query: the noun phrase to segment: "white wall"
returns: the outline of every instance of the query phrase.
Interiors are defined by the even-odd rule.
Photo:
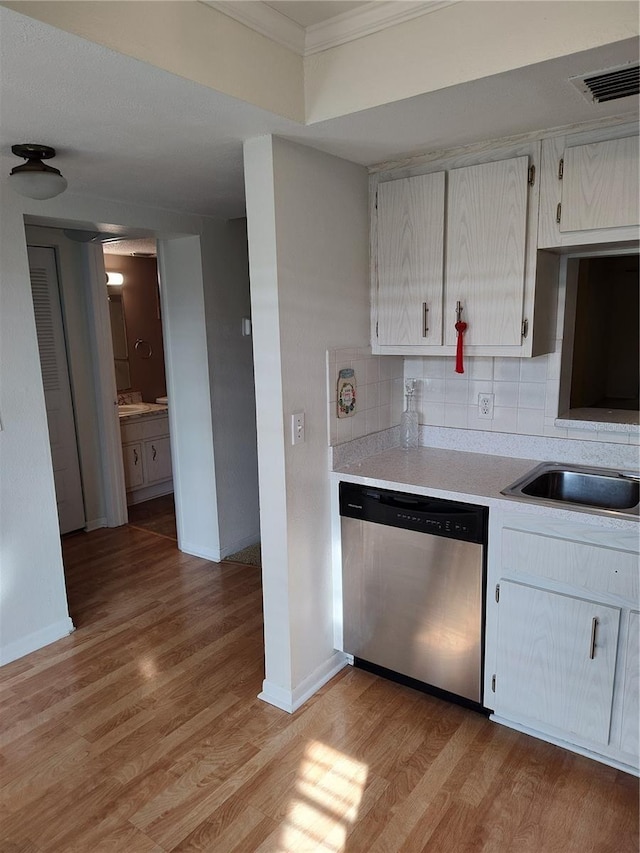
[[[210,7],[198,2],[164,2],[160,3],[132,2],[120,3],[115,14],[112,2],[44,2],[20,0],[2,3],[15,11],[148,63],[184,78],[294,120],[304,121],[303,63],[300,56]]]
[[[200,240],[197,236],[158,242],[158,262],[161,287],[162,314],[169,415],[178,543],[179,549],[214,560],[219,560],[218,505],[214,473],[215,469],[203,279]],[[180,281],[180,287],[170,285]]]
[[[258,492],[257,446],[252,336],[242,336],[242,318],[251,316],[246,219],[239,219],[213,225],[207,229],[207,239],[203,246],[205,302],[208,320],[207,329],[212,406],[220,552],[224,558],[260,540],[260,526]]]
[[[292,711],[343,664],[342,656],[334,652],[331,577],[331,544],[329,466],[326,433],[326,349],[338,346],[366,346],[369,333],[368,230],[368,193],[366,169],[278,138],[264,137],[245,143],[245,167],[256,390],[263,562],[266,674],[262,699]],[[290,442],[291,413],[306,412],[306,443],[293,447]]]
[[[0,442],[0,664],[10,661],[69,633],[73,627],[68,613],[64,581],[52,467],[29,274],[25,235],[21,210],[4,203],[6,195],[0,210],[0,418],[2,425]]]
[[[638,11],[636,2],[577,2],[570,0],[507,2],[459,2],[352,42],[305,57],[305,107],[307,123],[313,123],[478,79],[637,36],[638,32]]]

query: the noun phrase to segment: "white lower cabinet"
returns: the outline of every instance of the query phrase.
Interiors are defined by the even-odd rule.
[[[640,747],[640,612],[631,612],[629,616],[629,624],[626,648],[626,665],[621,727],[621,747],[623,751],[633,755],[638,755]]]
[[[637,774],[640,769],[639,751],[640,617],[639,610],[638,525],[632,521],[617,525],[589,524],[589,517],[575,513],[576,521],[561,520],[552,515],[496,510],[490,516],[485,657],[485,705],[493,711],[492,719]]]
[[[498,651],[495,704],[498,711],[534,722],[542,722],[565,732],[605,744],[609,742],[620,613],[620,609],[505,580],[500,583]]]
[[[121,421],[121,433],[124,473],[128,504],[138,503],[173,491],[172,472],[168,417],[162,414],[155,417],[143,416],[126,418]]]
[[[170,441],[168,436],[164,437],[159,437],[145,442],[144,447],[145,470],[147,483],[152,483],[171,478],[172,474],[170,448]]]
[[[142,450],[142,443],[136,443],[123,445],[123,457],[125,481],[126,488],[129,489],[143,485],[144,481],[143,461]]]

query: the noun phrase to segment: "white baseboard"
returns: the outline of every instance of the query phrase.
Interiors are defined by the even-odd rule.
[[[223,559],[244,549],[260,542],[260,533],[258,532],[237,541],[230,545],[225,546],[221,546],[221,554]]]
[[[489,719],[497,723],[578,754],[592,759],[616,769],[621,770],[637,777],[640,776],[640,769],[635,766],[615,757],[598,753],[565,740],[518,723],[495,714],[491,714]]]
[[[223,558],[219,548],[203,548],[197,545],[186,542],[181,542],[179,539],[178,543],[178,547],[181,552],[194,556],[209,560],[216,563],[221,562]]]
[[[72,633],[75,629],[71,617],[63,620],[12,642],[0,649],[0,666],[9,663],[48,645]]]
[[[347,665],[346,654],[337,650],[334,654],[292,691],[269,682],[265,679],[263,683],[263,689],[258,698],[288,713],[293,713],[299,708],[314,694],[341,670]]]
[[[107,527],[107,518],[98,518],[93,520],[86,522],[84,529],[85,532],[91,532],[95,530]]]
[[[141,487],[126,492],[126,498],[128,506],[140,503],[154,498],[173,493],[173,479]]]

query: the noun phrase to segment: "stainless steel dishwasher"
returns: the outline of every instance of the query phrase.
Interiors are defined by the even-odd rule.
[[[473,707],[482,708],[484,605],[486,582],[486,546],[488,508],[342,482],[340,486],[344,651],[353,655],[356,665]]]

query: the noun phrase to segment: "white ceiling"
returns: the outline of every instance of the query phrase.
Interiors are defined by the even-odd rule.
[[[370,0],[362,0],[358,2],[346,2],[346,0],[278,0],[278,2],[265,2],[265,4],[305,28],[322,23],[336,16],[370,4]]]
[[[306,127],[11,11],[0,6],[0,167],[7,172],[20,162],[9,152],[12,143],[37,142],[54,146],[59,151],[54,163],[68,179],[70,192],[225,218],[244,215],[242,141],[266,133],[278,134],[365,165],[420,152],[611,116],[638,109],[638,98],[596,106],[587,102],[568,81],[568,77],[638,59],[637,39],[428,94]]]

